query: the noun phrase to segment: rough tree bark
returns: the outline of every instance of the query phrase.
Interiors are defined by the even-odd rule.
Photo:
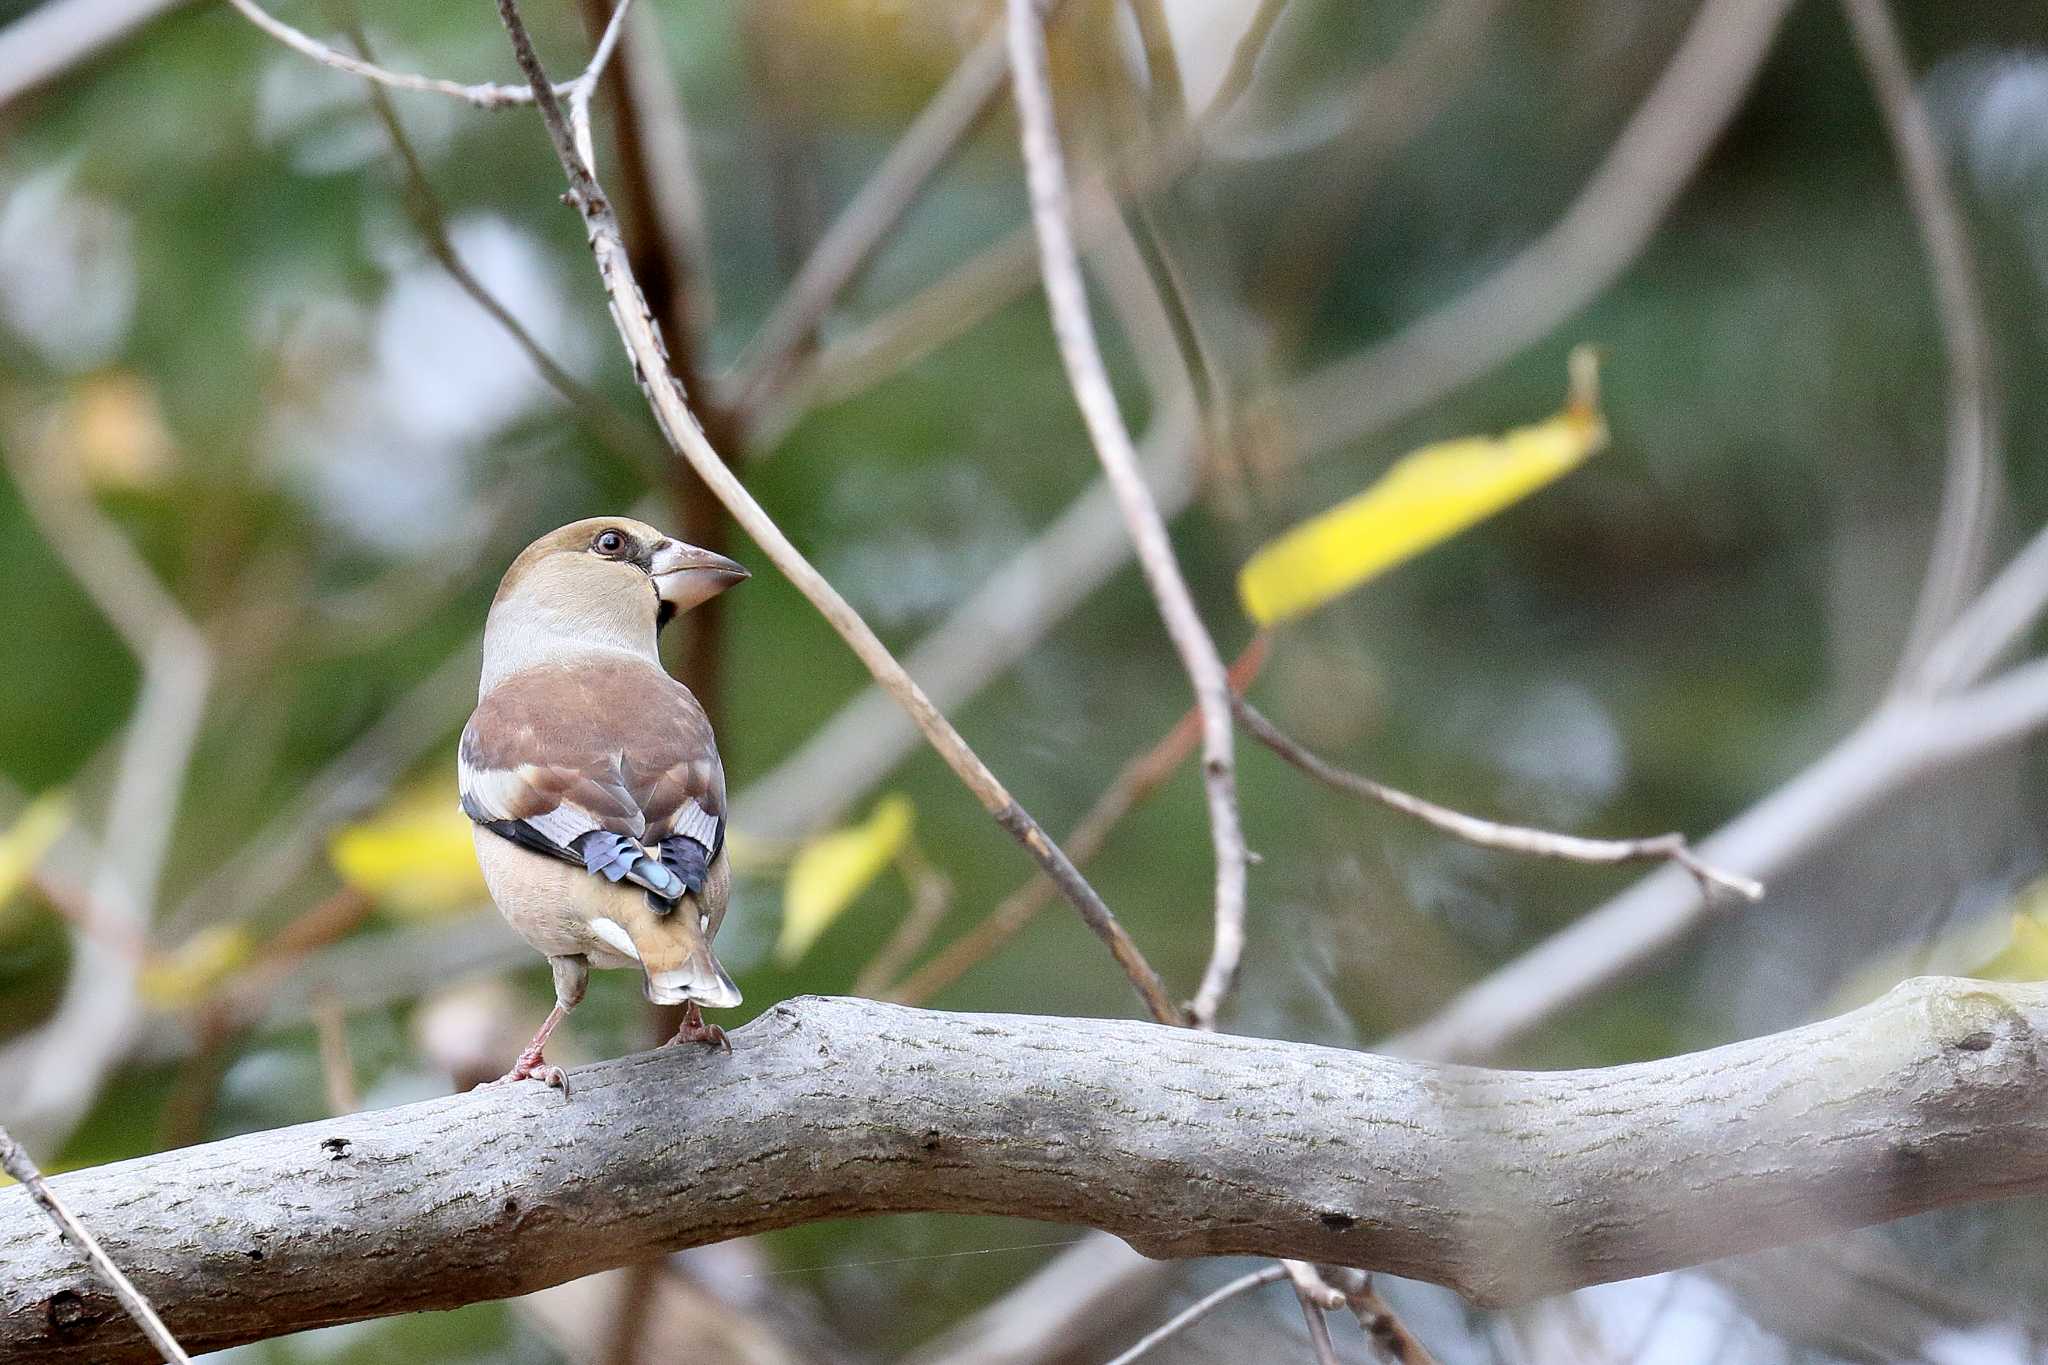
[[[242,1137],[56,1177],[54,1185],[192,1350],[215,1349],[302,1328],[518,1294],[671,1249],[829,1217],[925,1210],[1014,1215],[1108,1229],[1153,1256],[1259,1253],[1352,1265],[1440,1282],[1493,1305],[1690,1264],[1964,1201],[2048,1189],[2048,1091],[2042,1084],[2048,988],[1923,978],[1836,1020],[1676,1059],[1596,1070],[1538,1073],[1421,1065],[1368,1054],[1135,1023],[931,1012],[817,997],[780,1004],[734,1036],[732,1055],[672,1048],[578,1070],[572,1101],[542,1086],[512,1086]],[[137,1331],[18,1191],[0,1191],[0,1358],[23,1364],[149,1359]]]

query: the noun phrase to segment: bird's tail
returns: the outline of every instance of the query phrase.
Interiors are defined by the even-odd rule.
[[[646,973],[645,990],[647,999],[655,1004],[670,1005],[692,1001],[709,1008],[729,1008],[741,1004],[741,993],[713,953],[709,945],[700,939],[686,954],[677,966],[663,970],[650,970]]]

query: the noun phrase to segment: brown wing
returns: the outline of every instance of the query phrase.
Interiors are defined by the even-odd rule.
[[[650,663],[623,660],[530,668],[500,683],[484,698],[463,732],[459,760],[464,808],[479,822],[519,821],[561,849],[591,830],[605,830],[653,850],[670,836],[685,835],[714,853],[722,842],[725,805],[724,777],[707,717],[687,688]]]

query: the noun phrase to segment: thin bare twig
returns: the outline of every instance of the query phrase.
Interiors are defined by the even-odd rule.
[[[389,70],[368,61],[351,57],[275,17],[252,0],[229,0],[230,4],[250,22],[282,44],[318,62],[393,89],[448,96],[479,108],[490,109],[534,103],[534,93],[525,85],[484,82],[471,84]],[[573,93],[576,82],[554,88],[557,95],[566,97]]]
[[[1332,765],[1291,738],[1241,696],[1233,700],[1239,718],[1254,737],[1289,764],[1332,789],[1391,808],[1473,845],[1526,855],[1599,865],[1665,860],[1685,868],[1709,896],[1718,887],[1752,902],[1761,899],[1765,887],[1754,879],[1713,866],[1694,855],[1682,833],[1628,839],[1592,839],[1492,821],[1462,813]]]
[[[1224,665],[1190,595],[1171,546],[1164,519],[1145,482],[1133,442],[1125,426],[1096,341],[1073,236],[1065,167],[1051,95],[1044,30],[1035,0],[1008,0],[1006,29],[1043,278],[1062,361],[1138,557],[1203,714],[1203,768],[1217,872],[1214,941],[1210,961],[1190,1008],[1199,1027],[1211,1027],[1233,983],[1243,948],[1247,858],[1236,801],[1229,691]]]
[[[1295,383],[1286,395],[1301,449],[1311,454],[1338,447],[1411,414],[1503,363],[1591,302],[1636,258],[1735,112],[1771,47],[1791,0],[1704,0],[1664,73],[1627,123],[1604,161],[1562,219],[1497,272],[1387,341],[1323,366]]]
[[[825,232],[737,363],[722,389],[731,404],[747,414],[749,426],[783,386],[805,342],[839,295],[862,270],[929,181],[982,120],[999,97],[1009,72],[1003,36],[999,29],[988,34],[961,62],[888,153],[884,161]]]
[[[1706,854],[1773,875],[1864,812],[1915,781],[2020,740],[2048,724],[2048,660],[2036,660],[1966,693],[1928,705],[1903,700],[1882,707],[1820,758],[1710,836],[1702,845]],[[1443,1061],[1486,1058],[1674,948],[1708,919],[1708,908],[1696,885],[1661,873],[1652,875],[1466,988],[1428,1020],[1382,1045],[1395,1054]]]
[[[1201,735],[1200,710],[1191,708],[1154,746],[1130,760],[1066,837],[1064,845],[1079,864],[1085,866],[1097,856],[1120,821],[1165,783],[1196,749]],[[906,1004],[923,1004],[1009,943],[1053,897],[1054,887],[1044,876],[1034,875],[976,925],[916,971],[890,988],[873,993],[879,998]],[[1257,677],[1267,657],[1269,636],[1256,635],[1232,664],[1227,678],[1234,692],[1245,690]]]
[[[92,1235],[70,1212],[48,1186],[28,1154],[4,1127],[0,1127],[0,1167],[19,1183],[56,1226],[63,1238],[82,1254],[95,1274],[106,1283],[121,1305],[169,1365],[190,1365],[190,1358],[165,1326],[154,1308],[107,1255]]]
[[[694,353],[701,350],[718,316],[709,227],[692,139],[679,87],[663,48],[656,11],[644,5],[633,19],[634,29],[613,73],[620,103],[614,114],[620,129],[622,168],[626,162],[623,137],[628,124],[637,135],[637,153],[647,166],[665,168],[665,174],[647,176],[649,219],[658,232],[682,306],[674,330],[691,335]]]
[[[623,460],[642,469],[666,464],[651,447],[638,424],[573,375],[477,277],[457,251],[448,230],[441,201],[385,87],[374,81],[365,81],[366,96],[396,154],[405,184],[404,202],[427,250],[441,268],[500,328],[526,356],[538,375],[568,403],[588,431]],[[370,56],[365,35],[353,27],[348,36],[366,59]]]
[[[1296,1297],[1302,1312],[1313,1352],[1318,1365],[1340,1365],[1330,1333],[1326,1315],[1328,1310],[1314,1299],[1298,1285],[1295,1286]]]
[[[1001,826],[1019,841],[1060,884],[1063,892],[1104,942],[1156,1017],[1169,1021],[1178,1017],[1155,972],[1096,891],[993,774],[837,590],[809,563],[727,466],[703,434],[669,371],[658,327],[645,308],[608,199],[579,155],[562,111],[524,27],[515,0],[497,0],[518,63],[535,91],[535,101],[570,186],[566,199],[579,212],[624,345],[665,436],[769,557],[845,640],[872,673],[910,713],[934,748]]]
[[[1250,87],[1258,62],[1268,45],[1271,35],[1288,4],[1288,0],[1261,0],[1245,31],[1233,49],[1231,61],[1216,91],[1203,111],[1202,120],[1206,123],[1213,123],[1231,110]]]
[[[1435,1358],[1376,1292],[1371,1275],[1353,1268],[1320,1267],[1326,1280],[1339,1290],[1361,1327],[1379,1354],[1393,1365],[1437,1365]]]
[[[735,415],[723,404],[708,401],[704,362],[716,316],[708,235],[687,121],[652,10],[643,4],[633,18],[633,30],[601,81],[611,103],[611,132],[617,167],[611,178],[626,249],[647,304],[667,344],[671,370],[687,392],[699,395],[695,413],[715,449],[737,450]],[[720,596],[683,615],[673,630],[677,667],[716,726],[724,718],[724,638],[730,603]],[[722,507],[706,486],[664,448],[657,479],[665,488],[669,516],[685,541],[720,553],[730,550],[730,526]],[[616,0],[583,0],[580,6],[594,42],[616,29]]]
[[[1991,341],[1976,283],[1968,237],[1930,118],[1916,90],[1898,29],[1885,0],[1842,0],[1852,35],[1894,146],[1906,195],[1927,255],[1948,369],[1946,470],[1932,551],[1899,666],[1898,685],[1923,688],[1929,680],[1921,667],[1944,632],[1969,603],[1982,579],[2001,488],[1999,418]]]
[[[1230,1301],[1252,1290],[1288,1278],[1288,1272],[1282,1264],[1276,1263],[1244,1275],[1199,1299],[1147,1334],[1129,1348],[1109,1361],[1107,1365],[1131,1365],[1163,1343],[1206,1317]]]
[[[633,0],[617,0],[584,74],[572,83],[568,98],[570,127],[577,148],[585,164],[595,172],[596,163],[592,139],[590,106],[596,87],[616,48]]]

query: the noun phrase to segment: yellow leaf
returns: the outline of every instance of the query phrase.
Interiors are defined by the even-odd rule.
[[[171,471],[175,451],[154,386],[142,376],[127,370],[111,370],[77,380],[56,414],[44,450],[46,459],[98,488],[147,490],[160,486]]]
[[[786,966],[800,958],[826,929],[899,855],[907,843],[914,821],[914,807],[908,798],[894,793],[879,800],[869,818],[860,824],[827,833],[806,842],[793,858],[785,888],[783,922],[776,950],[777,960]]]
[[[2024,887],[2015,897],[2009,923],[2009,934],[1997,950],[1981,960],[1980,964],[1961,974],[1978,979],[2005,981],[2037,981],[2048,979],[2048,877]]]
[[[147,1004],[159,1009],[176,1009],[206,998],[221,981],[250,958],[254,940],[244,927],[228,925],[216,925],[199,931],[173,951],[155,955],[143,964],[137,978],[137,992]]]
[[[1571,355],[1572,394],[1565,409],[1552,419],[1493,438],[1471,437],[1434,444],[1408,454],[1367,490],[1300,524],[1260,548],[1240,571],[1238,591],[1248,613],[1264,627],[1311,611],[1551,483],[1604,447],[1609,433],[1597,406],[1597,363],[1591,348],[1579,347]]]
[[[25,885],[51,847],[71,823],[72,813],[68,796],[61,792],[48,792],[31,802],[10,828],[0,835],[0,906],[6,905]]]
[[[2048,980],[2048,876],[2017,890],[2003,914],[1972,917],[1930,939],[1918,942],[1905,949],[1879,956],[1853,970],[1832,996],[1824,1013],[1839,1013],[1871,1001],[1910,976],[1930,974],[1951,975],[1991,981],[2034,982]]]
[[[474,907],[487,893],[475,855],[471,821],[461,812],[453,786],[436,783],[401,796],[372,817],[339,830],[329,841],[330,860],[344,882],[375,900],[381,908],[399,917],[422,918]]]

